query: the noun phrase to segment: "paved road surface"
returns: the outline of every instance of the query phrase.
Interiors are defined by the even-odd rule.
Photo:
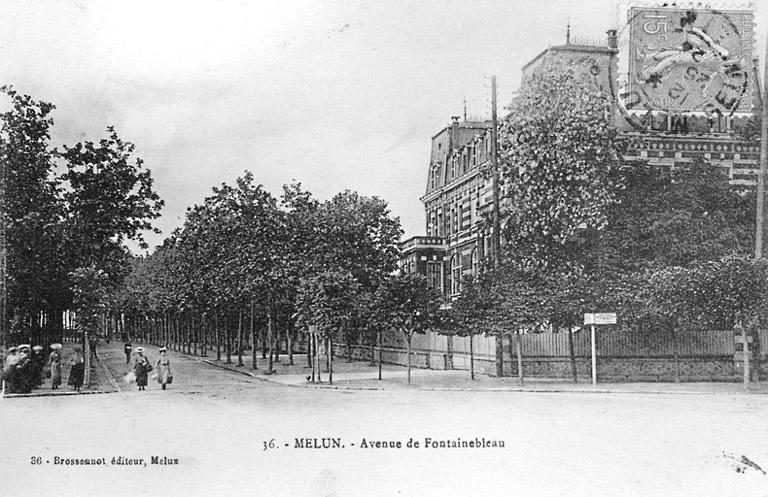
[[[0,483],[2,495],[102,496],[107,495],[381,496],[576,495],[657,495],[768,496],[768,397],[761,395],[633,395],[499,392],[361,391],[323,390],[280,386],[201,364],[197,359],[172,356],[175,383],[165,392],[154,382],[142,393],[132,387],[114,394],[0,400]],[[505,448],[419,449],[360,449],[361,439],[407,441],[412,437],[423,445],[424,438],[462,440],[481,438],[504,441]],[[344,449],[294,449],[297,438],[338,438]],[[54,466],[55,458],[106,458],[107,466]],[[144,459],[148,466],[109,465],[113,457]],[[179,465],[149,465],[152,455],[179,460]],[[115,372],[125,372],[117,353]],[[276,449],[262,450],[268,441],[274,440]]]

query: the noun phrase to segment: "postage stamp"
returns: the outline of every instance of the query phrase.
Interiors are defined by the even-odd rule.
[[[678,112],[701,112],[707,114],[731,115],[736,112],[750,112],[753,106],[754,12],[749,8],[724,10],[705,7],[662,6],[657,7],[647,6],[631,6],[626,9],[626,25],[622,27],[620,53],[621,63],[619,73],[625,79],[619,83],[619,102],[630,113],[653,111]]]

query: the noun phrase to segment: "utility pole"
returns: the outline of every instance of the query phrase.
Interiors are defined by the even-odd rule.
[[[492,85],[492,117],[491,142],[492,178],[493,202],[493,207],[492,250],[494,267],[498,269],[500,258],[500,241],[499,176],[498,143],[497,100],[496,75],[491,77]],[[495,339],[495,349],[496,377],[503,377],[503,336],[499,333]]]
[[[766,50],[763,61],[764,67],[764,72],[761,105],[761,128],[760,161],[758,175],[756,217],[755,252],[755,258],[762,258],[764,227],[765,178],[768,167],[766,163],[766,147],[768,140],[768,86],[766,83],[768,76],[768,38],[766,38]],[[756,86],[757,84],[759,89],[759,81],[755,78]]]
[[[7,254],[6,224],[9,217],[7,214],[7,161],[3,160],[0,163],[0,345],[7,348]]]
[[[498,149],[497,109],[497,101],[496,76],[492,76],[492,141],[491,145],[492,173],[493,205],[493,220],[492,243],[493,258],[494,266],[498,266],[500,257],[500,225],[499,202],[499,172]]]

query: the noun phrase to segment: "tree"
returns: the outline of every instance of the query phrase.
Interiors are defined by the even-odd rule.
[[[356,296],[360,289],[360,285],[350,273],[344,273],[333,271],[327,271],[308,279],[303,280],[299,289],[297,299],[297,305],[300,321],[305,327],[314,326],[327,343],[329,383],[332,383],[333,340],[344,333],[345,328],[348,327],[354,313]]]
[[[83,352],[85,359],[85,377],[84,384],[88,386],[90,377],[90,361],[89,346],[91,341],[95,340],[104,311],[107,295],[106,287],[108,283],[108,274],[92,265],[86,268],[79,268],[71,273],[73,288],[73,306],[76,314],[76,324],[83,337]]]
[[[67,274],[71,269],[64,264],[60,224],[63,207],[59,194],[59,183],[52,177],[54,152],[49,145],[53,105],[18,93],[11,87],[3,86],[0,92],[10,99],[10,109],[1,115],[2,125],[0,129],[0,159],[4,174],[2,179],[2,209],[0,221],[5,229],[7,256],[7,287],[0,289],[6,292],[8,307],[0,310],[4,324],[13,315],[32,324],[32,334],[37,332],[38,314],[42,312],[55,317],[55,310],[65,309],[72,296],[68,289]]]
[[[67,170],[60,179],[68,184],[63,196],[67,206],[66,238],[70,252],[77,255],[75,267],[84,267],[95,264],[109,273],[114,282],[119,282],[126,272],[123,243],[128,240],[137,241],[143,247],[147,247],[141,232],[153,229],[151,221],[159,216],[164,203],[154,189],[150,170],[146,169],[141,158],[133,158],[136,146],[120,139],[113,127],[108,127],[108,137],[100,140],[98,144],[88,141],[64,148],[60,156],[64,159]]]
[[[592,76],[585,73],[580,64],[558,61],[544,63],[521,88],[500,128],[501,172],[504,193],[502,201],[506,216],[503,232],[508,245],[518,257],[526,257],[546,263],[551,258],[558,258],[573,251],[562,249],[582,228],[602,228],[606,223],[605,208],[615,202],[617,186],[613,173],[619,164],[615,141],[616,131],[610,120],[611,110],[610,102],[603,97]]]
[[[379,316],[378,321],[390,331],[403,334],[407,345],[407,371],[408,385],[411,381],[411,342],[414,334],[424,334],[428,331],[438,328],[439,308],[442,302],[442,297],[436,290],[428,287],[426,278],[422,275],[416,274],[399,274],[386,278],[379,287],[376,294],[376,304],[375,309]]]

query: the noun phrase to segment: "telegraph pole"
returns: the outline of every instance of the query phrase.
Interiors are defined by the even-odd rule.
[[[766,163],[766,147],[768,140],[768,86],[766,83],[768,76],[768,38],[766,38],[766,50],[763,61],[764,65],[764,72],[761,103],[761,128],[760,161],[758,175],[756,217],[755,252],[755,258],[762,258],[764,227],[765,178],[768,167]],[[759,89],[759,81],[755,78],[756,83]]]
[[[499,172],[498,149],[497,109],[497,99],[496,76],[492,76],[492,141],[491,145],[492,165],[493,212],[492,250],[494,266],[498,266],[500,257],[500,225],[499,202]]]
[[[7,347],[7,249],[6,226],[8,217],[7,212],[7,160],[0,160],[0,345]]]
[[[493,201],[493,210],[492,247],[494,268],[498,268],[500,259],[500,242],[499,175],[498,142],[497,105],[496,75],[491,77],[492,87],[492,118],[491,141],[492,177]],[[503,336],[499,334],[495,338],[495,349],[496,377],[503,377]]]

